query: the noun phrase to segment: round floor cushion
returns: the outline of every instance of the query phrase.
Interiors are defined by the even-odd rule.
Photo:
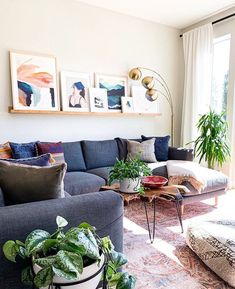
[[[235,287],[235,220],[211,220],[192,224],[188,227],[187,232],[186,241],[188,245],[208,267],[212,270],[225,281],[232,286]]]

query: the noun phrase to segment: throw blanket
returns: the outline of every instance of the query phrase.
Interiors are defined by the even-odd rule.
[[[199,164],[194,162],[188,161],[169,160],[171,161],[167,161],[167,165],[168,177],[169,181],[168,184],[171,185],[180,185],[185,181],[189,182],[199,193],[205,186],[205,184],[203,174],[205,172]]]

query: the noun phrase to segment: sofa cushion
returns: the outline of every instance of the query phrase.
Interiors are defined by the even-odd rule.
[[[88,141],[84,140],[86,141],[82,141],[82,146],[85,160],[86,166],[88,170],[90,169],[102,167],[113,166],[118,158],[119,158],[119,153],[117,143],[115,140],[93,141]]]
[[[136,141],[128,140],[127,141],[128,158],[133,159],[134,159],[137,157],[138,157],[143,161],[149,163],[153,162],[157,162],[154,151],[154,146],[155,140],[154,138],[141,142],[141,143]]]
[[[37,201],[64,197],[63,179],[66,171],[66,164],[61,164],[53,166],[43,167],[31,166],[19,164],[11,163],[4,161],[0,161],[0,186],[3,192],[6,205],[12,205],[17,204]]]
[[[208,220],[203,222],[193,223],[188,227],[186,239],[188,245],[209,268],[213,271],[225,281],[233,287],[235,287],[235,222],[234,220]]]
[[[155,163],[149,163],[148,166],[152,171],[152,175],[166,177],[164,178],[168,178],[166,163],[167,162],[159,162]]]
[[[168,154],[169,144],[170,136],[158,137],[147,137],[143,135],[141,136],[144,142],[145,141],[152,138],[155,138],[155,154],[157,161],[167,161],[168,159]]]
[[[65,191],[69,193],[71,195],[76,195],[89,193],[96,192],[100,190],[101,186],[105,185],[105,180],[98,176],[89,173],[83,172],[67,172],[65,176],[64,181],[64,185]]]
[[[88,173],[96,175],[102,178],[107,182],[109,177],[109,174],[110,172],[113,167],[100,167],[102,168],[97,168],[89,170],[86,172]]]
[[[33,157],[37,156],[36,143],[37,142],[23,143],[15,143],[11,142],[9,143],[12,151],[12,155],[14,159],[30,158]]]
[[[117,142],[119,153],[119,159],[121,159],[125,160],[127,157],[128,152],[127,147],[127,139],[122,138],[119,137],[115,138],[115,140]],[[142,139],[128,139],[131,140],[141,142],[142,142]]]
[[[38,155],[47,154],[45,153],[50,153],[52,156],[56,164],[60,164],[65,162],[64,155],[63,147],[61,142],[54,143],[56,142],[36,142],[37,150]]]
[[[4,158],[4,159],[8,158],[12,158],[12,153],[11,148],[9,142],[2,144],[0,144],[0,158]]]
[[[31,158],[15,159],[7,158],[9,159],[2,159],[0,158],[1,161],[5,161],[13,163],[17,163],[22,164],[34,166],[41,166],[39,167],[49,166],[51,165],[50,161],[51,159],[51,155],[49,154],[43,154],[43,155]]]
[[[75,141],[77,142],[68,142],[62,143],[62,144],[64,151],[64,155],[65,161],[67,164],[67,170],[68,172],[77,171],[85,171],[86,169],[86,167],[82,151],[81,142],[79,141]]]

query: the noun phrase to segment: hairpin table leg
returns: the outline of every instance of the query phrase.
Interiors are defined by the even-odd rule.
[[[146,206],[147,201],[145,200],[143,201],[144,203],[146,218],[148,228],[149,238],[151,243],[153,243],[155,238],[155,234],[156,220],[156,201],[154,197],[153,203],[154,211],[153,224],[152,233],[151,231],[149,219],[147,205]]]

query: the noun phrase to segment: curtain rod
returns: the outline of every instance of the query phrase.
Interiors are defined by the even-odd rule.
[[[231,14],[219,19],[212,22],[212,25],[216,24],[223,21],[235,16],[235,13],[234,13],[232,14]],[[184,35],[182,34],[179,36],[181,37]]]

